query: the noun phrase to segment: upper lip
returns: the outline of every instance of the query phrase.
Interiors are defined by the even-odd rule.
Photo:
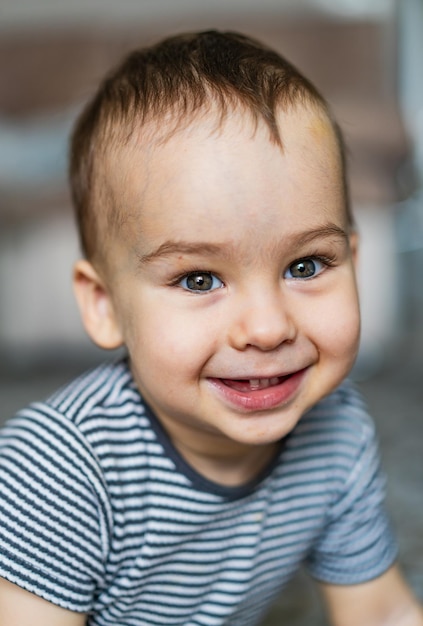
[[[222,377],[222,380],[234,380],[241,381],[262,380],[267,380],[283,378],[290,375],[291,374],[277,374],[279,375],[269,376],[260,376],[256,375],[244,377]]]
[[[236,380],[240,381],[259,380],[277,378],[283,378],[294,374],[305,369],[305,367],[301,367],[296,369],[286,370],[282,372],[270,373],[268,374],[258,373],[247,375],[237,375],[215,376],[210,377],[212,378],[217,378],[223,380]]]

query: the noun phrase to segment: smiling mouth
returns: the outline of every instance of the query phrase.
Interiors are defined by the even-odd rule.
[[[223,401],[236,409],[247,413],[270,410],[287,405],[295,398],[299,391],[310,367],[306,367],[302,369],[286,375],[270,377],[256,378],[233,379],[227,378],[210,378],[209,381],[213,390]]]
[[[291,375],[267,378],[237,379],[221,379],[222,383],[234,390],[243,393],[265,389],[279,385],[290,378],[293,375]]]

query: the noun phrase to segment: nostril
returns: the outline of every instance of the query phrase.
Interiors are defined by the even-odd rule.
[[[260,290],[254,289],[253,293],[247,294],[243,293],[234,312],[235,316],[229,329],[231,345],[239,350],[244,350],[250,346],[265,351],[274,350],[284,343],[291,343],[295,340],[297,332],[294,320],[287,309],[287,303],[282,297],[280,290],[276,291],[270,287]]]

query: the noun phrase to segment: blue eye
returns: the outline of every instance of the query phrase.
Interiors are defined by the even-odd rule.
[[[294,279],[304,279],[302,280],[310,279],[316,276],[322,272],[325,268],[325,264],[321,261],[315,258],[307,258],[296,261],[290,265],[285,274],[285,278]]]
[[[182,288],[192,292],[208,292],[222,287],[223,285],[222,281],[210,272],[205,272],[200,271],[196,272],[192,272],[186,275],[179,283]]]

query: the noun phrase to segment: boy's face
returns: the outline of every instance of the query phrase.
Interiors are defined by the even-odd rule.
[[[258,445],[270,447],[292,430],[306,410],[335,388],[351,368],[358,348],[359,314],[352,249],[347,232],[339,157],[332,128],[320,113],[299,108],[279,116],[283,149],[269,141],[269,131],[260,121],[256,130],[249,117],[233,111],[218,131],[214,116],[194,122],[165,142],[137,148],[122,158],[120,170],[112,175],[130,216],[110,256],[108,282],[115,336],[121,335],[130,355],[134,375],[142,394],[170,433],[177,447],[218,456],[242,454]]]

